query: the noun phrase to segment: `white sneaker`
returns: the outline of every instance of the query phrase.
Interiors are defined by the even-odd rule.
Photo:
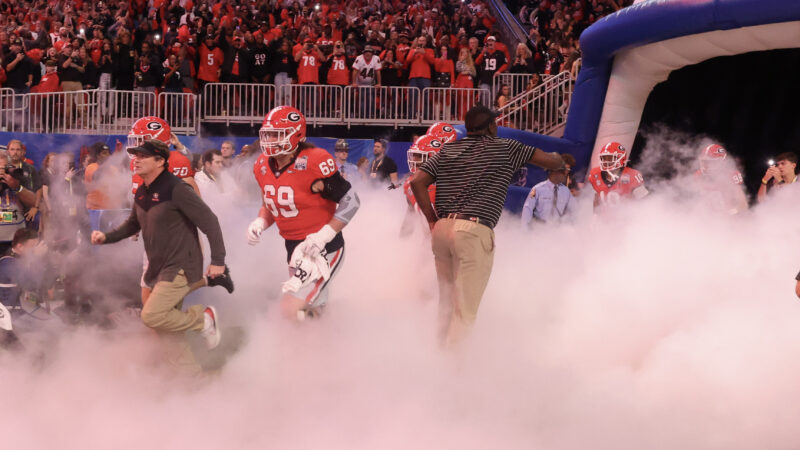
[[[204,326],[200,334],[205,338],[207,347],[210,350],[215,348],[219,345],[221,338],[221,333],[218,327],[217,320],[218,317],[215,308],[212,306],[208,306],[204,311]]]

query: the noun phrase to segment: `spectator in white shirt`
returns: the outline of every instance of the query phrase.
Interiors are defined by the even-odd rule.
[[[213,202],[212,198],[223,194],[223,187],[219,179],[220,174],[224,167],[222,154],[220,150],[216,149],[212,149],[203,153],[201,161],[204,169],[195,175],[195,181],[204,199],[211,205]]]

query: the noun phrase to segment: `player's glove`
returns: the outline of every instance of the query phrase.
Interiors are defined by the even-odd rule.
[[[266,228],[267,224],[265,219],[261,217],[257,217],[256,219],[252,221],[248,227],[247,232],[247,240],[250,245],[256,245],[260,240],[260,236]]]
[[[327,244],[338,234],[331,226],[326,224],[319,231],[307,235],[306,239],[298,245],[293,254],[293,259],[294,261],[294,256],[299,250],[300,254],[306,257],[310,257],[315,255],[319,255]]]
[[[327,260],[319,253],[310,257],[306,257],[299,254],[295,250],[290,264],[290,268],[293,274],[288,281],[284,282],[282,286],[282,292],[297,292],[304,287],[321,278],[329,280],[331,272]]]

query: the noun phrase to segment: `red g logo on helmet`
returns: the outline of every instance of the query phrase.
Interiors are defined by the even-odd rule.
[[[627,153],[625,148],[619,142],[610,142],[603,147],[599,153],[600,167],[602,171],[609,171],[624,168],[627,163]]]
[[[259,132],[260,147],[265,155],[272,156],[291,153],[295,151],[300,142],[304,141],[306,137],[306,122],[304,116],[295,108],[288,106],[279,106],[270,111],[266,116]]]
[[[703,149],[700,156],[700,166],[702,173],[710,170],[713,165],[726,159],[727,155],[726,149],[717,144],[710,144]]]
[[[146,139],[156,139],[169,145],[170,141],[171,131],[170,126],[161,118],[153,116],[147,116],[136,120],[132,126],[127,139],[127,143],[128,147],[136,147],[142,145]]]
[[[422,164],[435,154],[441,150],[443,143],[431,135],[423,135],[416,140],[411,146],[407,152],[407,160],[410,172],[415,173],[419,165]]]
[[[430,126],[426,133],[427,134],[434,137],[442,143],[446,143],[455,141],[457,137],[457,134],[454,128],[449,123],[443,122],[437,122]]]
[[[710,144],[705,148],[701,154],[701,160],[724,160],[727,155],[727,150],[720,145],[716,144]]]

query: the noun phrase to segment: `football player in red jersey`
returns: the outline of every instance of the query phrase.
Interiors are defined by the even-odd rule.
[[[166,165],[167,169],[193,187],[194,191],[200,196],[199,189],[194,179],[194,171],[187,155],[188,151],[171,132],[170,126],[163,119],[153,116],[146,116],[135,121],[127,138],[127,148],[139,147],[148,139],[156,139],[168,145],[173,144],[178,150],[171,151]],[[138,189],[144,182],[140,176],[133,173],[133,158],[131,162],[132,182],[132,192],[135,196]],[[146,303],[151,291],[142,278],[140,285],[142,304]],[[147,271],[147,259],[145,254],[143,273]]]
[[[443,144],[455,141],[457,138],[457,134],[453,126],[448,123],[444,122],[438,122],[431,125],[427,130],[426,134],[433,137],[439,141]]]
[[[710,195],[711,206],[716,209],[726,211],[732,215],[747,209],[747,200],[743,186],[743,177],[733,161],[727,157],[727,150],[718,144],[710,144],[703,149],[699,157],[700,168],[694,174],[699,188]]]
[[[401,236],[408,236],[413,230],[413,221],[418,209],[416,200],[410,186],[411,179],[416,171],[418,166],[422,164],[435,154],[441,150],[442,142],[433,136],[426,134],[418,138],[407,151],[407,158],[409,169],[409,175],[403,183],[403,191],[407,200],[408,208],[401,227]],[[435,184],[431,184],[428,188],[428,192],[431,202],[435,210],[435,200],[436,188]]]
[[[358,197],[350,185],[337,170],[333,157],[325,150],[300,144],[306,139],[306,120],[296,108],[282,105],[269,111],[258,134],[263,155],[254,163],[254,174],[263,194],[263,202],[256,219],[249,225],[247,235],[249,243],[253,245],[259,241],[261,233],[274,223],[285,240],[290,279],[282,286],[281,310],[285,317],[301,319],[318,316],[327,302],[327,288],[331,279],[337,273],[344,255],[344,242],[341,231],[354,216],[360,205]]]
[[[618,204],[624,198],[632,198],[641,199],[650,193],[645,186],[641,173],[634,169],[627,167],[627,153],[624,147],[618,142],[610,142],[603,147],[599,154],[600,166],[592,169],[588,176],[588,181],[596,192],[594,203],[595,208]]]

